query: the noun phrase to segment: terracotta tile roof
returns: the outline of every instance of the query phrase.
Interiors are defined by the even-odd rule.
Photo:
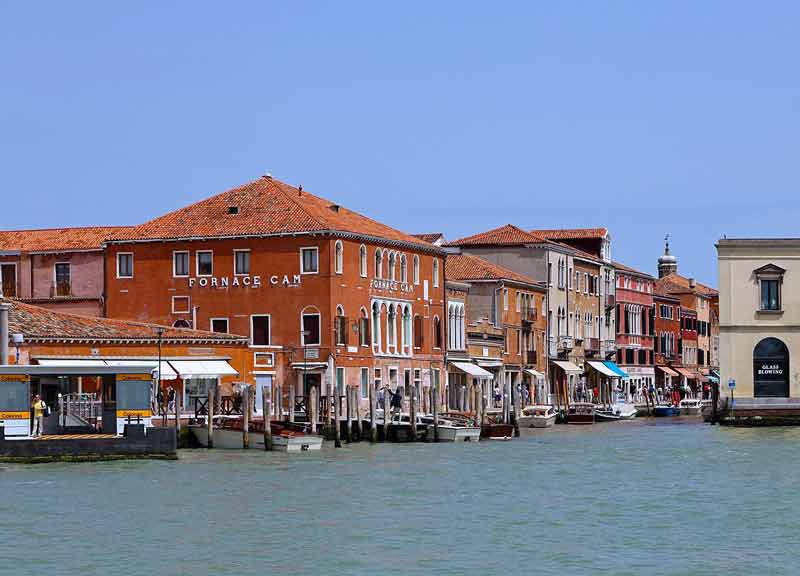
[[[461,254],[459,255],[449,255],[446,260],[446,276],[448,280],[462,281],[479,280],[507,280],[537,286],[542,285],[534,279],[488,261],[472,255]]]
[[[430,243],[434,243],[444,237],[443,233],[423,233],[419,234],[413,234],[413,236],[426,242]]]
[[[275,235],[330,231],[347,233],[409,244],[429,250],[438,248],[418,238],[402,232],[322,198],[268,176],[266,176],[156,218],[143,224],[122,230],[114,236],[113,241],[142,240]],[[238,208],[237,213],[230,213],[229,208]]]
[[[462,246],[514,246],[546,242],[546,239],[521,229],[511,224],[507,224],[498,228],[463,238],[445,244],[445,246],[455,247]]]
[[[621,263],[615,261],[613,264],[614,268],[628,273],[635,274],[642,277],[649,279],[655,280],[655,278],[648,274],[627,266]]]
[[[680,300],[672,294],[661,285],[658,280],[654,284],[653,292],[654,296],[659,297],[666,299],[678,301]]]
[[[54,311],[9,299],[0,299],[1,302],[10,304],[9,319],[9,334],[21,333],[28,342],[58,341],[69,340],[92,342],[122,341],[145,342],[152,342],[157,340],[156,330],[158,325],[131,321],[81,316],[68,313]],[[162,342],[228,343],[246,345],[248,341],[247,337],[195,330],[167,327],[163,327],[165,331],[162,338]]]
[[[669,293],[679,293],[694,292],[709,297],[713,297],[718,296],[719,292],[715,289],[696,281],[695,289],[691,289],[689,279],[675,272],[659,279],[657,282],[661,289]]]
[[[608,234],[608,230],[602,226],[598,228],[584,228],[562,229],[539,229],[529,231],[533,234],[552,240],[579,239],[588,239],[603,238]]]
[[[0,250],[27,252],[51,252],[100,249],[102,244],[105,239],[120,232],[127,228],[116,226],[100,226],[96,227],[82,227],[0,231]]]

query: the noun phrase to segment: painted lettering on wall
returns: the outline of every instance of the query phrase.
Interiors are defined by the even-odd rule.
[[[262,281],[262,276],[256,275],[234,276],[233,278],[212,276],[208,277],[192,277],[188,278],[188,287],[192,288],[196,286],[203,288],[235,288],[239,287],[252,288],[260,288],[267,283],[272,286],[291,287],[301,285],[301,275],[297,274],[289,275],[283,275],[272,275]]]
[[[376,278],[372,282],[372,287],[378,290],[395,291],[409,293],[413,292],[413,287],[411,284],[389,280]]]

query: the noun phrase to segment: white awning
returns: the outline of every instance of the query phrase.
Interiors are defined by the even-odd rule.
[[[104,361],[110,366],[118,366],[122,367],[129,366],[137,366],[144,365],[148,366],[153,374],[154,379],[158,378],[157,372],[158,362],[157,360],[123,360],[109,359]],[[167,361],[161,360],[161,380],[174,380],[177,378],[177,374],[172,368]]]
[[[182,379],[193,378],[211,378],[230,375],[235,376],[239,373],[231,367],[227,361],[221,360],[170,360],[169,363],[175,371]]]
[[[544,378],[544,374],[534,369],[526,368],[524,372],[534,377],[539,379],[543,379]]]
[[[465,362],[451,362],[451,365],[459,370],[472,376],[480,378],[493,379],[493,374],[481,367],[471,363]]]
[[[602,362],[598,361],[588,361],[588,364],[594,369],[605,376],[611,378],[621,378],[620,374],[615,372],[608,367]]]
[[[108,365],[101,359],[39,359],[38,361],[39,365],[45,366],[64,367],[95,368],[104,368]]]
[[[557,366],[563,370],[568,373],[573,373],[582,374],[583,370],[579,367],[573,363],[568,361],[559,361],[553,360],[552,362]]]

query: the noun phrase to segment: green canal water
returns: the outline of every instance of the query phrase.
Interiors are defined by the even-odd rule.
[[[355,445],[298,455],[188,450],[176,462],[140,461],[92,464],[0,466],[0,574],[187,574],[373,574],[478,575],[547,574],[679,575],[798,574],[800,566],[800,429],[723,429],[681,419],[640,421],[535,431],[515,441],[476,444]]]

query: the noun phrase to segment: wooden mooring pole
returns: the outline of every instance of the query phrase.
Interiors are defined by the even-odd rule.
[[[243,449],[249,449],[249,426],[250,404],[250,391],[249,386],[245,386],[243,390],[242,399],[243,424],[242,431],[242,437]]]
[[[383,408],[384,418],[383,429],[384,441],[388,441],[389,437],[389,423],[390,419],[389,402],[389,388],[387,387],[384,392],[383,403]]]
[[[290,423],[294,423],[295,419],[294,409],[295,407],[295,387],[294,383],[290,383],[289,388],[288,411],[288,419]]]
[[[410,423],[411,435],[410,440],[413,442],[417,440],[418,436],[417,424],[416,420],[417,410],[417,389],[415,383],[411,388],[411,392],[409,405],[410,411]]]
[[[272,444],[271,421],[270,413],[271,401],[271,386],[264,386],[262,392],[262,397],[263,405],[262,409],[264,417],[264,426],[263,430],[264,440],[264,447],[265,451],[271,451],[273,447]]]
[[[317,416],[316,393],[316,387],[311,385],[306,404],[306,408],[310,425],[311,434],[317,434]]]
[[[342,445],[341,440],[340,405],[340,399],[337,388],[334,382],[333,394],[330,396],[333,404],[333,411],[334,439],[334,446],[339,449]]]
[[[370,422],[370,442],[375,443],[377,440],[376,411],[376,404],[375,391],[374,387],[371,382],[369,385],[369,400]]]
[[[207,431],[207,437],[208,435],[207,444],[208,448],[213,448],[213,427],[214,405],[214,387],[210,387],[208,391],[208,395],[207,414],[208,418]]]
[[[351,444],[353,439],[352,412],[352,397],[352,393],[353,389],[349,386],[345,388],[346,390],[346,420],[347,418],[346,427],[346,442]]]
[[[438,413],[439,393],[438,388],[435,383],[431,385],[432,395],[432,404],[433,426],[433,442],[439,442],[439,432]]]
[[[363,427],[361,407],[361,393],[360,389],[353,389],[353,395],[355,407],[355,411],[356,437],[357,441],[362,441],[363,437]]]

